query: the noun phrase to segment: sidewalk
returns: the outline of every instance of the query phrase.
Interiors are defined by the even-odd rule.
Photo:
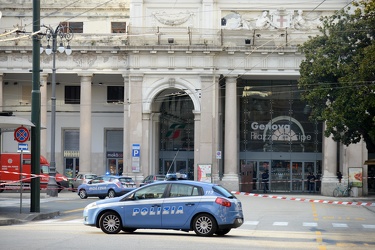
[[[50,197],[44,191],[40,195],[40,212],[30,212],[30,199],[31,195],[29,191],[24,191],[22,194],[22,210],[20,205],[21,201],[21,195],[19,192],[11,191],[5,191],[0,194],[0,226],[8,225],[17,224],[23,223],[29,221],[50,219],[60,215],[60,211],[55,209],[49,208],[48,203],[52,201],[61,200],[73,200],[78,198],[77,193],[69,191],[63,191],[57,195],[59,197]]]

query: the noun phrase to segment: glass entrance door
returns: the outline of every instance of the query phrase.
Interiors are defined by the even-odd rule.
[[[107,159],[107,168],[106,173],[109,174],[113,175],[117,175],[121,176],[123,173],[123,159]]]
[[[173,173],[177,173],[186,174],[188,173],[187,164],[187,160],[174,160],[176,161],[170,160],[164,160],[163,163],[162,170],[162,174]]]
[[[303,181],[304,177],[303,173],[304,173],[303,169],[303,165],[302,162],[292,162],[292,165],[290,173],[291,179],[291,191],[297,191],[302,192],[303,188]]]
[[[288,160],[274,160],[272,161],[271,172],[271,176],[270,174],[271,180],[271,191],[280,192],[289,192],[290,190],[290,161]]]
[[[65,170],[64,174],[69,178],[75,178],[79,171],[79,158],[65,158],[64,162],[65,166]]]

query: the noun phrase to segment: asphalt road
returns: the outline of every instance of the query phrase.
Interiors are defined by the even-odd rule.
[[[159,230],[138,230],[131,234],[121,233],[117,235],[106,235],[99,229],[82,225],[82,212],[85,205],[98,199],[93,197],[82,201],[76,193],[64,191],[54,198],[41,195],[41,210],[50,211],[59,211],[59,215],[41,220],[35,220],[20,224],[0,227],[0,240],[2,248],[7,249],[53,249],[57,248],[80,249],[120,248],[135,249],[212,249],[219,250],[238,249],[375,249],[375,206],[368,206],[344,204],[324,204],[323,201],[333,201],[333,197],[312,196],[289,194],[279,194],[272,198],[256,197],[240,194],[236,196],[242,201],[244,212],[245,222],[239,229],[234,229],[227,235],[223,237],[216,236],[208,238],[197,237],[193,232],[186,233],[177,231]],[[1,193],[0,198],[0,215],[4,208],[12,205],[13,209],[17,209],[17,199],[19,204],[19,198],[13,194]],[[368,198],[356,198],[356,201],[366,202],[370,203],[375,201],[372,197]],[[24,194],[23,207],[28,208],[27,194]],[[339,202],[354,201],[350,198],[338,198]],[[308,200],[297,200],[300,198],[308,198]]]

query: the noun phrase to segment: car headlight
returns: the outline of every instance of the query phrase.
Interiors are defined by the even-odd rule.
[[[85,207],[85,210],[94,209],[92,208],[97,208],[97,206],[96,202],[92,202],[94,203],[91,203]]]

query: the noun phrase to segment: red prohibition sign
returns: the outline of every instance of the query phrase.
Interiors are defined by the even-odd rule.
[[[16,140],[21,143],[26,142],[29,138],[29,131],[26,127],[20,126],[22,127],[17,128],[14,133],[14,136],[15,140]]]

